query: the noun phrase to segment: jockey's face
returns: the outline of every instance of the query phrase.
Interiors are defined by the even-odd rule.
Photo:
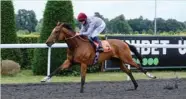
[[[85,20],[80,20],[79,22],[84,25],[86,22]]]

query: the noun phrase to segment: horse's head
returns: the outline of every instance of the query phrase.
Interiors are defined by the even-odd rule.
[[[75,35],[75,33],[71,27],[67,24],[66,23],[62,23],[58,22],[57,25],[52,31],[46,42],[47,46],[49,46],[49,47],[53,45],[55,42],[64,40]]]

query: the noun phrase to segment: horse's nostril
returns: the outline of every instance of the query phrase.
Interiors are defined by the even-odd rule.
[[[51,47],[52,44],[48,42],[46,43],[48,47]]]

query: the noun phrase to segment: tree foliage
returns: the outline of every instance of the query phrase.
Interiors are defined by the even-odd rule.
[[[43,24],[43,19],[40,19],[35,28],[36,32],[39,32],[40,34]]]
[[[121,16],[118,16],[110,21],[107,26],[108,26],[108,28],[109,32],[116,33],[122,33],[128,34],[133,31],[132,30],[132,29],[128,23],[125,19],[124,15],[119,15]]]
[[[149,29],[153,29],[153,22],[147,19],[143,19],[143,18],[141,15],[140,17],[135,19],[131,19],[127,22],[129,22],[129,24],[133,30],[134,31],[139,31],[137,32],[142,33],[143,29],[144,30],[148,31]]]
[[[166,22],[166,30],[164,31],[174,31],[174,32],[178,30],[182,30],[186,27],[184,27],[184,23],[178,22],[177,20],[173,19],[168,19]]]
[[[18,12],[18,14],[16,14],[16,26],[17,30],[28,30],[30,32],[35,32],[35,28],[37,24],[38,20],[37,22],[36,16],[34,11],[32,10],[19,9]]]
[[[16,32],[15,18],[14,9],[12,2],[13,1],[1,1],[1,24],[2,22],[1,27],[1,43],[4,44],[14,44],[18,42]],[[6,59],[13,60],[17,62],[21,63],[20,53],[20,49],[2,49],[1,52],[2,53],[1,56],[2,59]]]

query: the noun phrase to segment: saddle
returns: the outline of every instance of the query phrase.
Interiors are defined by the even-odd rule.
[[[81,37],[85,39],[88,39],[91,44],[93,47],[95,51],[95,56],[92,64],[94,65],[95,64],[99,61],[98,60],[100,52],[98,51],[97,50],[97,49],[99,45],[98,43],[93,41],[87,38],[89,37],[85,36],[82,35]],[[101,43],[104,50],[103,52],[108,52],[112,51],[112,48],[107,40],[102,40]]]
[[[112,49],[108,41],[106,40],[102,40],[101,43],[104,50],[104,52],[110,52]],[[96,52],[96,48],[98,48],[99,44],[96,42],[91,41],[92,44]]]
[[[108,41],[106,40],[101,40],[101,43],[104,50],[104,52],[108,52],[112,51],[112,49]],[[88,39],[89,41],[93,47],[96,53],[97,50],[96,49],[98,48],[99,44],[98,43],[93,41],[90,39],[89,40],[87,36],[83,35],[79,36],[84,39]]]

